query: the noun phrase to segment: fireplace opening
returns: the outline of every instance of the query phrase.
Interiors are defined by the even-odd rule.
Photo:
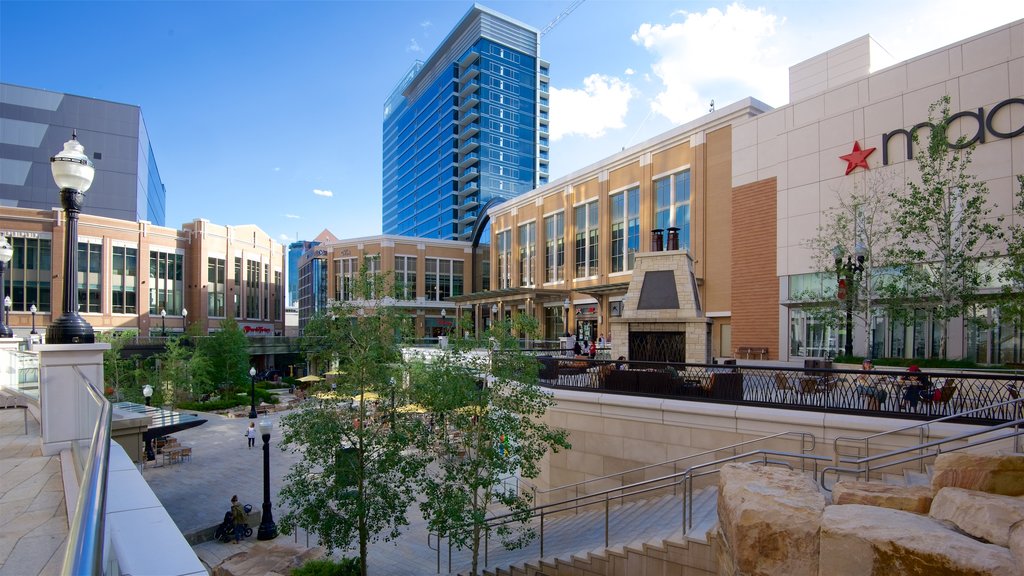
[[[629,360],[634,361],[671,362],[685,362],[685,332],[629,332]]]

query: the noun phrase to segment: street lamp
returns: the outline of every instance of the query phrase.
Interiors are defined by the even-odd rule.
[[[266,415],[259,423],[258,426],[263,442],[263,505],[261,522],[258,529],[257,536],[257,540],[270,540],[276,538],[277,534],[277,529],[272,516],[272,506],[270,498],[269,441],[272,428],[272,423]]]
[[[4,297],[3,301],[5,318],[4,323],[8,331],[12,331],[9,325],[10,323],[9,316],[12,304],[12,301],[9,295]]]
[[[182,310],[183,331],[183,335],[187,330],[187,317],[188,313],[187,309],[183,307]]]
[[[30,311],[32,316],[32,329],[30,333],[32,335],[36,335],[37,333],[35,319],[35,315],[37,311],[37,306],[33,303],[30,307]]]
[[[255,367],[250,367],[249,373],[251,380],[251,408],[250,412],[248,416],[249,419],[256,419],[257,415],[255,401],[255,381],[256,371]]]
[[[568,312],[571,305],[570,298],[566,297],[563,302],[563,324],[565,333],[565,337],[569,337],[570,334],[568,328]]]
[[[440,313],[441,317],[442,334],[447,335],[446,310],[442,308]]]
[[[162,321],[162,336],[166,338],[166,309],[161,309],[160,314]]]
[[[10,261],[13,255],[13,249],[5,237],[0,237],[0,294],[3,294],[6,289],[6,285],[4,282],[4,271],[7,265]],[[13,330],[4,322],[2,317],[0,317],[0,337],[13,337]]]
[[[840,300],[845,300],[846,309],[845,344],[844,355],[848,357],[853,355],[852,322],[853,303],[855,288],[855,283],[859,281],[864,270],[864,263],[866,259],[863,246],[858,243],[856,249],[856,263],[851,255],[846,255],[846,260],[843,262],[844,250],[841,245],[836,245],[833,252],[836,269],[838,288],[837,295]]]
[[[143,389],[143,394],[145,398],[145,406],[151,406],[151,399],[153,395],[153,390],[152,385],[146,384]]]
[[[63,150],[51,158],[51,170],[54,181],[60,189],[61,204],[64,210],[67,225],[65,235],[62,298],[62,315],[50,324],[45,339],[47,344],[95,343],[95,336],[92,328],[78,313],[77,273],[78,269],[78,224],[79,214],[83,206],[86,192],[91,186],[95,173],[94,167],[84,152],[84,148],[77,140],[77,135],[74,131],[71,140],[65,142]]]
[[[152,444],[152,438],[146,436],[145,443],[145,449],[147,461],[155,460],[155,453]],[[151,406],[151,398],[153,394],[153,390],[152,385],[146,384],[142,391],[145,398],[145,404],[147,407]]]

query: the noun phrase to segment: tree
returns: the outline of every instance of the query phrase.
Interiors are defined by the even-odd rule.
[[[314,317],[305,327],[302,344],[310,361],[338,367],[345,375],[336,393],[355,396],[355,403],[340,402],[337,394],[325,394],[304,404],[301,410],[282,417],[283,448],[302,453],[304,457],[290,469],[280,496],[288,511],[281,519],[282,530],[289,531],[298,526],[317,534],[321,544],[330,549],[348,547],[357,542],[362,574],[366,575],[368,544],[379,538],[389,540],[400,536],[400,527],[407,524],[406,511],[415,498],[414,479],[425,465],[423,456],[410,450],[422,425],[414,415],[398,409],[408,401],[402,384],[404,367],[398,332],[403,324],[403,312],[374,298],[374,287],[384,286],[384,276],[368,273],[364,267],[353,287],[362,300],[337,304],[326,314]]]
[[[426,496],[420,507],[431,531],[448,538],[458,548],[470,548],[472,555],[471,575],[479,574],[480,545],[487,528],[487,519],[494,506],[511,515],[510,522],[499,526],[496,532],[505,547],[510,549],[523,546],[533,538],[533,531],[524,524],[530,518],[531,494],[506,487],[505,480],[518,474],[532,479],[539,474],[539,462],[548,451],[569,448],[566,431],[546,425],[541,419],[553,400],[537,383],[538,361],[520,352],[514,334],[537,335],[536,320],[517,314],[512,321],[497,321],[488,333],[492,343],[490,359],[468,349],[465,341],[457,337],[431,361],[418,364],[412,376],[411,393],[429,411],[432,422],[420,448],[432,454],[432,464],[420,479],[421,492]]]
[[[1014,211],[1018,221],[1008,227],[1006,261],[999,276],[1002,282],[1002,292],[999,305],[1000,315],[1004,320],[1013,320],[1020,327],[1024,327],[1024,175],[1017,175],[1018,188],[1015,192],[1016,200]]]
[[[172,407],[181,401],[192,399],[212,389],[212,384],[202,376],[210,373],[211,368],[209,359],[203,351],[190,345],[184,338],[172,336],[165,340],[165,351],[159,355],[160,367],[160,381],[163,397]]]
[[[220,329],[201,339],[197,348],[209,361],[204,369],[196,372],[196,376],[203,381],[210,382],[212,386],[220,385],[229,390],[247,387],[251,381],[248,372],[250,366],[249,343],[244,333],[233,318],[225,318],[220,321]]]
[[[114,330],[110,331],[97,333],[97,340],[110,345],[109,349],[105,350],[103,356],[105,385],[112,389],[114,398],[118,401],[125,399],[125,389],[129,383],[134,381],[132,374],[135,362],[131,359],[123,357],[124,346],[135,339],[137,332],[131,330],[123,331]],[[141,397],[141,388],[136,394],[128,393],[130,397]]]
[[[824,211],[823,217],[825,221],[818,229],[817,235],[808,241],[817,269],[839,278],[844,272],[836,266],[836,258],[864,256],[863,270],[852,286],[847,286],[852,304],[853,317],[867,328],[880,305],[879,291],[888,279],[886,255],[901,240],[894,232],[890,216],[894,205],[891,193],[896,188],[893,170],[880,170],[868,174],[856,182],[850,190],[838,190],[836,205]],[[813,315],[829,320],[829,325],[840,326],[847,301],[838,298],[835,291],[824,289],[816,299],[814,294],[803,293],[799,299],[812,301],[817,309]],[[871,330],[865,328],[865,350],[871,351]],[[823,279],[827,286],[831,279]]]
[[[968,316],[978,299],[980,289],[990,281],[991,274],[980,264],[998,253],[989,246],[1001,236],[999,225],[1001,218],[991,218],[986,185],[969,172],[972,150],[963,137],[949,143],[949,97],[945,96],[929,107],[930,132],[925,146],[920,146],[915,156],[919,177],[907,180],[907,193],[897,189],[891,193],[894,202],[893,221],[896,230],[904,240],[887,250],[887,258],[898,268],[899,281],[885,284],[889,297],[900,302],[925,302],[930,306],[933,319],[940,326],[940,354],[946,358],[948,323],[952,318]]]

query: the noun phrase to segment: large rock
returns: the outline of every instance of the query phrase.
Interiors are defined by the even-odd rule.
[[[1021,576],[1020,566],[1007,548],[980,542],[946,527],[936,519],[907,512],[865,505],[828,506],[822,516],[820,527],[820,553],[819,574],[825,576],[953,575],[964,576]]]
[[[1001,546],[1008,546],[1010,527],[1016,523],[1024,520],[1024,499],[1020,498],[967,490],[959,488],[943,488],[935,496],[930,512],[930,516],[939,520],[950,521],[967,534]]]
[[[324,557],[325,550],[319,547],[309,548],[288,541],[273,541],[259,542],[247,550],[237,553],[227,558],[220,564],[214,567],[211,572],[212,576],[268,576],[276,574],[290,574],[292,570],[310,560]]]
[[[1024,566],[1024,520],[1011,526],[1009,533],[1009,548],[1018,566]]]
[[[832,498],[833,504],[859,504],[876,506],[922,514],[927,514],[932,504],[933,494],[929,486],[901,486],[867,482],[851,481],[843,481],[838,483],[833,487]]]
[[[747,464],[728,464],[721,469],[718,502],[719,519],[727,548],[731,551],[737,572],[749,576],[771,576],[782,574],[789,576],[817,576],[817,568],[819,519],[825,507],[825,499],[812,479],[798,472],[777,468],[769,468]]]
[[[1024,455],[987,455],[952,452],[938,455],[935,461],[931,487],[937,493],[941,488],[952,487],[1010,496],[1024,495]]]

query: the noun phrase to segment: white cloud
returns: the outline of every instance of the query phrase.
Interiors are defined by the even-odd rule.
[[[632,68],[627,68],[624,72],[625,75],[630,76],[634,75],[635,74],[635,70]]]
[[[714,98],[724,102],[731,102],[743,96],[754,95],[778,106],[788,100],[787,65],[777,63],[779,52],[773,41],[777,43],[776,28],[785,20],[768,13],[764,8],[748,9],[737,2],[726,7],[724,12],[714,7],[703,13],[682,13],[684,21],[665,25],[645,23],[632,35],[633,41],[648,50],[655,58],[651,70],[664,86],[651,103],[652,109],[675,123],[689,121],[706,113],[709,101]]]
[[[298,215],[292,214],[288,213],[290,214],[285,214],[285,217],[289,219],[300,219],[300,216]]]
[[[406,50],[408,52],[412,52],[417,53],[422,52],[422,49],[415,38],[411,38],[408,46]]]
[[[283,233],[279,235],[279,239],[286,242],[290,240],[290,237],[286,234]]]
[[[274,172],[278,172],[282,169],[279,167],[274,167],[273,170]]]
[[[552,141],[556,141],[565,136],[576,134],[591,138],[598,138],[604,135],[607,129],[616,129],[625,127],[624,119],[628,111],[629,101],[636,95],[634,90],[628,83],[616,78],[593,73],[584,80],[582,89],[564,89],[552,88],[550,94],[551,105],[550,132]]]
[[[314,189],[312,194],[325,197],[333,197],[333,191],[329,190]]]
[[[424,29],[428,29],[428,28],[432,27],[432,22],[428,20],[427,20],[420,22],[420,27]]]

